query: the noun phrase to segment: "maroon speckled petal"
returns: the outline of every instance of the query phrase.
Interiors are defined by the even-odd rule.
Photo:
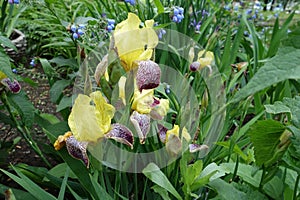
[[[1,80],[1,83],[8,88],[9,88],[10,91],[14,93],[19,93],[21,89],[21,85],[19,84],[17,80],[15,80],[12,82],[9,78],[5,78]]]
[[[140,139],[140,143],[143,144],[145,143],[146,137],[150,129],[150,116],[146,114],[141,114],[136,111],[135,111],[131,114],[130,119],[130,120],[134,126]]]
[[[158,134],[161,142],[164,143],[166,142],[166,132],[169,130],[167,128],[160,124],[158,124]]]
[[[155,88],[160,84],[160,80],[161,72],[159,65],[152,61],[148,60],[149,61],[140,61],[136,77],[137,85],[139,90],[141,91],[144,89],[150,89]]]
[[[127,145],[130,146],[131,150],[133,148],[133,144],[134,140],[132,132],[125,126],[121,124],[117,123],[113,124],[112,123],[111,129],[106,135],[105,133],[105,137],[108,138],[116,140],[116,141]]]
[[[75,158],[83,161],[87,168],[89,167],[89,161],[88,156],[86,151],[88,143],[89,142],[80,142],[73,136],[71,136],[66,139],[66,143],[67,149],[70,155]]]
[[[190,144],[189,146],[189,150],[192,154],[193,153],[203,150],[207,150],[210,148],[206,145],[192,144]]]

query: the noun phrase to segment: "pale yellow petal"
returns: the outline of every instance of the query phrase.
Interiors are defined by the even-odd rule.
[[[146,19],[145,24],[147,28],[152,28],[154,25],[154,20],[147,20]]]
[[[125,92],[125,86],[127,78],[123,76],[121,77],[120,78],[118,83],[119,91],[119,97],[122,101],[124,105],[126,105]]]
[[[132,105],[132,109],[137,111],[138,112],[142,114],[149,114],[151,110],[151,105],[152,105],[154,101],[153,97],[154,93],[154,91],[153,89],[143,90],[140,92],[136,89],[134,93],[133,100],[134,98]]]
[[[90,96],[95,104],[96,111],[95,109],[95,111],[98,122],[98,124],[103,131],[105,133],[107,133],[109,131],[111,123],[111,119],[113,118],[115,111],[114,107],[110,104],[106,102],[106,99],[105,99],[100,91],[97,91],[90,94]]]
[[[79,141],[96,142],[98,139],[103,137],[105,133],[103,129],[99,126],[99,122],[98,117],[96,114],[96,107],[91,105],[90,106],[91,100],[91,98],[85,95],[81,94],[79,94],[75,101],[75,103],[69,116],[68,121],[69,126],[75,138]]]
[[[152,27],[154,23],[153,19],[145,22],[146,26],[147,27],[139,28],[141,22],[137,15],[132,13],[128,13],[128,18],[116,26],[114,33],[114,38],[115,46],[118,52],[122,65],[126,71],[132,70],[137,67],[137,61],[150,59],[152,56],[152,49],[155,48],[158,43],[158,37],[156,33]]]
[[[200,68],[207,67],[205,66],[211,65],[214,60],[214,56],[213,52],[209,51],[208,51],[203,50],[199,52],[198,55],[198,61],[200,64]]]

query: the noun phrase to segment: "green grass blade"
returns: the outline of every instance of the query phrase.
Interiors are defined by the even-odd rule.
[[[58,198],[58,200],[63,200],[64,198],[65,191],[67,183],[67,182],[69,175],[70,169],[71,168],[67,167],[65,174],[60,190]]]
[[[12,166],[12,167],[16,172],[19,175],[17,176],[9,172],[2,169],[0,169],[0,170],[16,182],[25,189],[36,198],[42,200],[46,200],[44,199],[51,200],[56,200],[56,198],[52,195],[48,193],[45,191],[23,174],[16,168]]]

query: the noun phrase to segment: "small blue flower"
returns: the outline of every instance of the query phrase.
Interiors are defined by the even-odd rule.
[[[161,39],[162,39],[163,35],[167,34],[165,33],[167,32],[163,29],[160,29],[158,34],[158,38]]]
[[[71,27],[71,31],[74,33],[75,33],[77,29],[76,25],[73,24]]]
[[[11,4],[19,4],[21,2],[18,0],[8,0],[8,3]]]
[[[16,74],[18,73],[17,69],[13,68],[15,69],[12,69],[12,72]]]
[[[85,27],[85,25],[84,24],[80,24],[77,26],[81,29],[84,29]]]
[[[78,29],[77,32],[79,35],[83,35],[84,33],[85,32],[81,29]]]
[[[107,27],[107,31],[110,32],[114,29],[115,25],[115,20],[113,19],[107,19],[108,24]]]
[[[134,6],[136,4],[135,0],[125,0],[125,2],[131,4],[129,5]]]
[[[31,66],[34,67],[36,66],[35,61],[35,59],[32,59],[30,63]]]
[[[73,33],[73,37],[75,40],[79,38],[79,35],[77,33]]]
[[[176,23],[180,23],[184,17],[184,9],[181,7],[175,7],[173,11],[172,21]]]

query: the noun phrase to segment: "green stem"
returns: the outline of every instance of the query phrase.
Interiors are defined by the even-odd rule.
[[[232,181],[234,181],[236,177],[238,171],[239,163],[239,155],[237,155],[237,158],[235,167],[234,172],[232,177]]]
[[[259,191],[262,191],[263,187],[263,184],[266,173],[266,170],[263,164],[262,168],[263,170],[260,182],[259,187]]]
[[[300,179],[300,174],[298,174],[294,188],[293,200],[296,200],[297,199],[297,195],[298,187]]]
[[[51,167],[51,165],[48,161],[44,156],[42,152],[35,141],[32,138],[30,132],[27,127],[18,121],[15,117],[12,111],[11,107],[9,103],[6,95],[4,91],[1,94],[1,100],[5,106],[11,118],[14,122],[18,131],[20,132],[22,136],[25,140],[36,153],[38,154],[48,167]]]

